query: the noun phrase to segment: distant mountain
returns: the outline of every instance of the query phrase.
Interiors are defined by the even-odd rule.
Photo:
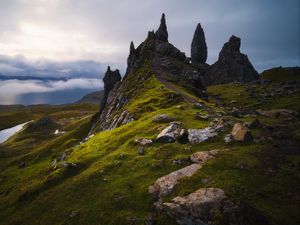
[[[90,103],[100,105],[100,103],[104,95],[104,90],[100,90],[102,91],[96,91],[88,94],[84,96],[79,100],[74,103]]]

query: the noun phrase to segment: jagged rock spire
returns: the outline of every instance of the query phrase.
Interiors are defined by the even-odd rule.
[[[193,39],[191,45],[191,58],[192,64],[198,65],[196,64],[202,64],[206,62],[207,58],[207,46],[206,44],[204,32],[202,28],[200,23],[199,22],[194,33]]]
[[[100,111],[101,113],[105,107],[107,100],[108,96],[110,92],[115,86],[120,80],[121,82],[121,76],[119,71],[117,68],[115,71],[111,71],[110,66],[109,67],[108,65],[107,70],[103,79],[104,85],[104,96],[101,102],[101,106]]]
[[[133,53],[135,49],[133,41],[131,41],[130,46],[130,54],[132,54]]]
[[[168,42],[168,35],[166,23],[165,16],[165,14],[163,13],[161,18],[161,22],[159,27],[157,31],[155,33],[156,39],[159,40],[163,41]]]

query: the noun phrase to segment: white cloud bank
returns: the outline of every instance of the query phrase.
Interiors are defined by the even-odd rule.
[[[6,80],[0,82],[0,105],[13,104],[17,103],[18,97],[25,94],[34,93],[45,93],[50,92],[48,93],[59,91],[66,91],[74,89],[82,89],[99,90],[103,88],[103,84],[102,80],[98,79],[76,78],[72,79],[53,81],[28,80]]]

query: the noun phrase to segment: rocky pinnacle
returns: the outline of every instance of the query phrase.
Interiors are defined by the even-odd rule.
[[[118,69],[114,71],[111,71],[110,66],[108,66],[107,70],[103,79],[104,85],[104,96],[102,100],[101,105],[100,111],[101,113],[106,104],[108,96],[110,92],[121,79],[121,76]]]
[[[191,58],[192,64],[198,65],[196,64],[202,64],[206,62],[207,58],[207,46],[206,44],[204,32],[199,22],[194,33],[193,39],[191,45]]]
[[[161,18],[161,22],[159,27],[158,29],[155,33],[156,39],[162,41],[168,42],[168,35],[166,23],[165,16],[165,14],[163,13]]]

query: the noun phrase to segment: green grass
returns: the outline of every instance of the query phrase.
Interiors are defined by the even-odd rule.
[[[277,224],[285,224],[290,225],[299,223],[299,173],[296,166],[299,162],[299,154],[292,152],[286,152],[284,147],[278,152],[273,150],[272,140],[258,144],[224,143],[223,138],[230,130],[229,128],[210,141],[194,145],[176,143],[164,144],[155,143],[145,148],[145,155],[138,155],[138,147],[133,140],[140,137],[154,139],[162,128],[168,124],[152,122],[152,118],[159,114],[167,114],[174,117],[187,128],[203,128],[209,126],[210,120],[196,120],[195,113],[207,114],[206,110],[196,109],[193,103],[184,100],[183,94],[198,99],[183,88],[178,87],[179,93],[174,93],[159,82],[147,66],[138,71],[144,80],[135,90],[130,90],[128,85],[122,91],[129,96],[134,95],[135,99],[128,102],[124,108],[136,115],[137,120],[112,130],[100,132],[86,142],[79,144],[88,133],[91,126],[90,120],[96,110],[87,106],[65,106],[54,108],[47,106],[36,109],[34,115],[39,118],[47,114],[55,121],[54,126],[29,132],[25,129],[0,147],[0,224],[97,224],[109,225],[120,224],[128,224],[127,219],[136,218],[136,224],[145,224],[145,220],[150,212],[158,225],[177,223],[164,214],[156,215],[153,206],[154,201],[148,193],[148,187],[160,177],[190,164],[186,163],[178,165],[171,162],[176,159],[187,159],[193,152],[217,149],[223,150],[217,158],[209,162],[196,174],[178,185],[173,193],[165,202],[178,195],[186,195],[202,187],[216,187],[223,188],[228,196],[236,202],[246,202],[259,210]],[[235,100],[238,107],[257,108],[257,98],[247,95],[244,85],[229,84],[209,87],[210,95],[218,96],[224,107],[219,109],[214,99],[204,103],[214,110],[223,111],[232,106],[231,100]],[[287,124],[292,135],[290,141],[299,143],[299,122],[258,117],[263,124],[281,125]],[[273,107],[283,107],[296,109],[300,99],[293,95],[288,98],[283,97],[269,102],[267,106],[261,105],[262,108]],[[68,155],[66,161],[78,165],[73,168],[60,168],[55,170],[51,169],[51,162],[61,156],[65,151]],[[236,118],[232,116],[227,116],[230,120],[244,122],[252,120],[257,116]],[[256,137],[266,132],[262,127],[252,131]],[[56,128],[67,132],[60,136],[52,135]],[[207,184],[202,183],[203,177],[212,181]],[[79,212],[75,217],[69,217],[72,211]],[[21,162],[26,162],[26,167],[18,168]],[[275,172],[265,176],[271,167]],[[132,82],[137,82],[132,74]],[[15,110],[11,110],[8,114],[13,114]],[[259,92],[261,87],[255,87]],[[182,109],[176,106],[182,105]]]

